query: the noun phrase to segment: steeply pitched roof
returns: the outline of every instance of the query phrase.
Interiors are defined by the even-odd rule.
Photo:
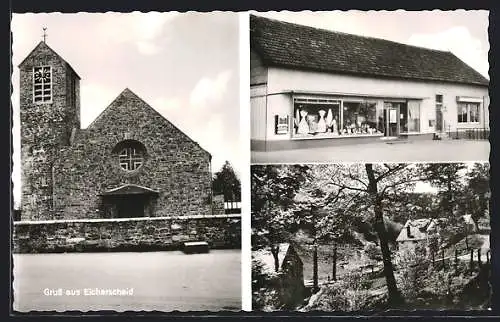
[[[119,113],[120,108],[127,108],[126,106],[122,106],[123,102],[128,101],[134,101],[139,103],[134,107],[146,110],[149,115],[153,115],[157,119],[161,120],[176,130],[196,145],[211,157],[211,154],[203,148],[196,142],[190,137],[162,115],[141,98],[136,94],[128,88],[125,88],[111,103],[107,108],[102,111],[86,129],[86,130],[91,131],[98,127],[103,126],[105,120],[109,118],[113,113]],[[130,120],[131,123],[137,120]]]
[[[331,31],[250,15],[250,32],[251,46],[261,57],[264,63],[270,66],[280,66],[290,68],[314,70],[328,72],[344,73],[371,76],[437,81],[481,85],[488,85],[489,81],[450,52],[427,49],[386,40]]]
[[[34,53],[42,48],[46,48],[49,50],[65,64],[66,64],[67,68],[68,66],[78,78],[78,79],[82,79],[80,77],[68,62],[63,58],[55,51],[43,41],[40,41],[40,42],[23,60],[18,66],[22,66],[27,59]]]

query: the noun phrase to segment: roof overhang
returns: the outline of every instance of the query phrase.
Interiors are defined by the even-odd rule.
[[[150,194],[155,195],[159,194],[159,191],[149,188],[133,184],[126,184],[116,188],[110,189],[100,194],[100,196],[106,196],[127,195]]]
[[[420,100],[431,98],[430,97],[408,96],[391,95],[371,94],[362,93],[334,92],[315,91],[297,90],[286,90],[279,93],[273,93],[267,95],[278,94],[290,94],[296,96],[301,96],[299,95],[308,96],[329,96],[329,97],[333,96],[342,97],[340,96],[347,97],[345,96],[352,97],[368,98],[385,99],[392,99],[403,100],[407,99]]]

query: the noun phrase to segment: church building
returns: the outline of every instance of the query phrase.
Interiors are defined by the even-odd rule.
[[[80,128],[80,77],[69,64],[42,40],[20,64],[20,102],[22,181],[21,220],[89,219],[110,218],[212,216],[211,155],[198,144],[155,110],[128,88],[123,90],[105,110],[85,129]]]

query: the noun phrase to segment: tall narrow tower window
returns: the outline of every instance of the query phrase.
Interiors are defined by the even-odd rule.
[[[34,67],[33,72],[33,97],[35,103],[46,103],[52,101],[52,71],[50,66],[40,66],[38,67]]]

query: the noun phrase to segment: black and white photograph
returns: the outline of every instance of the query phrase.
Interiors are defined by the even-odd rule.
[[[322,12],[250,12],[250,60],[251,162],[257,163],[357,162],[361,160],[375,162],[402,162],[465,161],[488,160],[490,148],[488,140],[490,130],[489,115],[488,10],[426,11],[365,11],[351,10]]]
[[[261,165],[251,165],[252,205],[252,309],[258,311],[379,312],[394,309],[407,311],[418,310],[491,310],[490,296],[491,292],[490,209],[489,164],[484,162],[424,163],[359,163]]]
[[[237,13],[180,13],[176,12],[82,13],[39,13],[13,14],[11,22],[12,42],[13,173],[14,219],[12,226],[13,278],[13,309],[18,312],[43,311],[209,311],[240,311],[242,307],[241,250],[241,170],[249,163],[241,157],[239,96],[239,18]]]

